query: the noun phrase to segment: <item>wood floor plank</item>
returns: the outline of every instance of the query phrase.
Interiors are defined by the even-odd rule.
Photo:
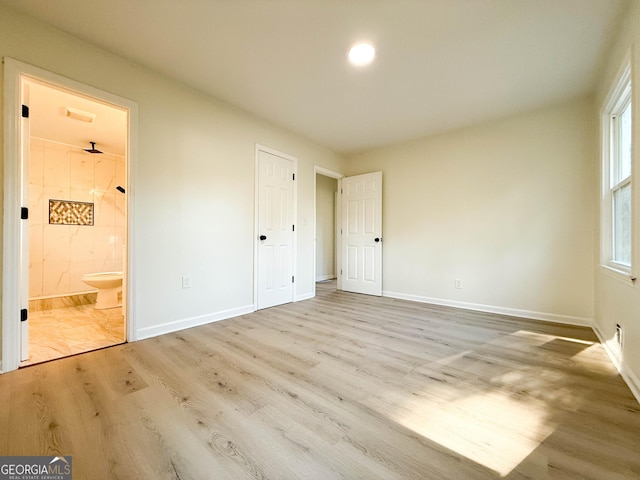
[[[73,455],[74,478],[86,479],[370,479],[583,479],[640,479],[640,408],[590,329],[391,299],[337,292],[332,282],[318,284],[316,298],[146,340],[26,368],[0,376],[0,455]]]

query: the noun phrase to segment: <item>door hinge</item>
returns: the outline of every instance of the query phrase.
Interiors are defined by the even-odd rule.
[[[294,275],[293,277],[292,275],[292,283],[294,283],[295,279]]]
[[[26,309],[22,309],[20,313],[21,321],[22,322],[27,321],[28,319],[28,310]]]
[[[343,193],[343,189],[341,187],[340,193],[342,194]]]
[[[342,268],[340,271],[340,274],[342,277],[343,273]]]
[[[292,174],[292,178],[295,182],[295,173]]]
[[[292,225],[292,231],[295,231],[295,225]]]
[[[29,108],[28,106],[23,104],[22,107],[21,116],[24,118],[29,118]]]
[[[24,220],[28,219],[28,208],[26,207],[21,207],[21,219]]]

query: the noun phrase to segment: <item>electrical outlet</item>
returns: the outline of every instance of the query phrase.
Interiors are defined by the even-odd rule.
[[[463,288],[462,284],[462,280],[460,279],[455,279],[455,288],[457,289],[461,289]]]
[[[191,288],[191,277],[188,275],[183,275],[182,278],[182,288],[185,289]]]

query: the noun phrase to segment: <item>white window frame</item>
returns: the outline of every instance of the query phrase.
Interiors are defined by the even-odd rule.
[[[638,254],[635,247],[635,238],[636,222],[634,177],[635,173],[636,110],[633,99],[632,78],[632,69],[630,55],[625,61],[605,101],[601,114],[601,140],[602,146],[601,157],[602,179],[601,188],[600,231],[601,235],[600,250],[600,264],[607,271],[620,279],[627,281],[636,279],[633,274],[635,262]],[[613,194],[615,191],[627,185],[631,185],[631,260],[629,266],[613,260],[614,238]],[[632,148],[631,171],[630,175],[612,186],[612,178],[617,167],[618,145],[612,138],[618,135],[616,117],[622,112],[631,102],[632,128]]]

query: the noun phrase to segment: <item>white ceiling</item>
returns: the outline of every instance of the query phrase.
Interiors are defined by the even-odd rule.
[[[628,0],[162,0],[0,0],[4,4],[33,16],[139,64],[144,65],[342,153],[352,153],[460,127],[588,94],[594,90],[602,61]],[[376,62],[366,68],[354,68],[346,62],[347,47],[360,40],[370,40],[379,48]]]
[[[73,94],[36,83],[29,83],[30,131],[31,136],[52,140],[62,143],[87,148],[91,147],[90,142],[96,142],[96,149],[106,153],[125,155],[127,132],[127,113],[123,110],[110,106]],[[96,119],[90,123],[66,116],[66,107],[70,107],[94,114]]]

